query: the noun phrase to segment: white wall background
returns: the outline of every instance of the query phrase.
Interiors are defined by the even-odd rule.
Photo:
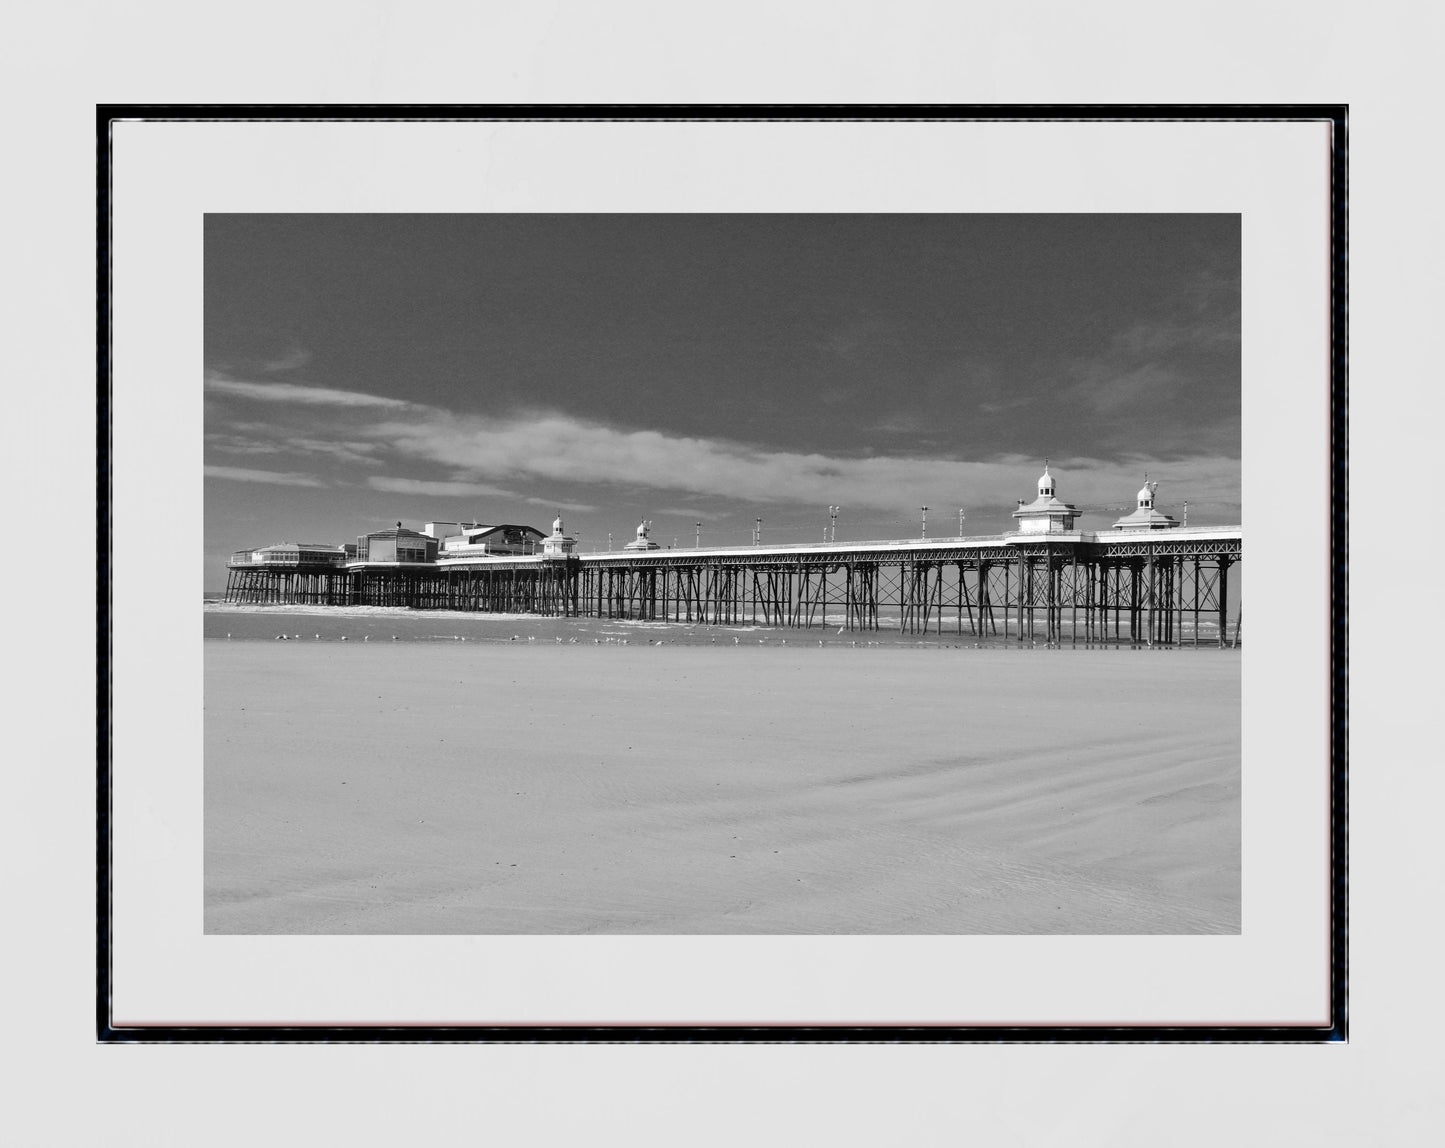
[[[1292,5],[1260,0],[1177,10],[1152,4],[746,4],[701,9],[672,4],[254,4],[235,10],[176,3],[54,4],[11,18],[6,75],[9,353],[6,479],[17,517],[89,505],[94,487],[84,446],[92,422],[93,110],[94,102],[537,101],[1350,101],[1353,105],[1353,502],[1363,510],[1354,527],[1352,870],[1352,1043],[1347,1047],[334,1047],[94,1047],[89,569],[66,555],[43,607],[15,610],[8,622],[9,680],[18,682],[2,813],[9,914],[4,964],[9,1139],[24,1144],[213,1144],[452,1141],[736,1143],[740,1140],[1000,1144],[1429,1143],[1440,1125],[1438,923],[1440,777],[1432,725],[1434,669],[1429,639],[1382,596],[1433,543],[1395,535],[1388,508],[1405,492],[1430,488],[1439,367],[1434,352],[1442,229],[1430,101],[1443,28],[1437,11],[1406,3]],[[187,452],[185,410],[149,432]],[[285,186],[289,169],[279,162],[260,177]],[[12,604],[26,583],[6,572]],[[1305,478],[1325,494],[1317,466]],[[116,739],[144,736],[133,722]]]

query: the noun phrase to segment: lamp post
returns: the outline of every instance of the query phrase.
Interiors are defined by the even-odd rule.
[[[763,521],[761,517],[756,518],[754,545],[760,545],[761,543],[762,525]]]
[[[829,506],[830,518],[830,542],[836,542],[836,523],[841,507],[837,506]]]
[[[701,522],[696,522],[695,527],[696,534],[695,541],[695,546],[700,549],[700,540]]]
[[[613,536],[610,531],[608,534],[608,549],[610,553],[613,548]]]
[[[926,540],[927,534],[926,525],[926,516],[928,509],[926,505],[921,507],[922,519],[922,538]]]
[[[963,508],[959,508],[958,515],[959,513],[959,536],[963,538],[964,532],[964,526],[965,514]]]

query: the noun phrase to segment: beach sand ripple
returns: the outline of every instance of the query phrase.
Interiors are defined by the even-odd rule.
[[[206,642],[205,919],[207,933],[355,934],[1238,933],[1240,926],[1240,660],[1221,651],[952,651],[611,646],[240,643]]]

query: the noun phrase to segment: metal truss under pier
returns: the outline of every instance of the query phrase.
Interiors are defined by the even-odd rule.
[[[234,564],[228,572],[227,601],[327,605],[366,605],[713,624],[876,631],[884,621],[908,634],[943,633],[1050,643],[1114,643],[1143,645],[1238,644],[1240,612],[1229,596],[1229,568],[1242,559],[1242,531],[1232,528],[1108,534],[1077,534],[710,549],[632,551],[556,557],[469,558],[428,563],[355,563],[327,568]]]

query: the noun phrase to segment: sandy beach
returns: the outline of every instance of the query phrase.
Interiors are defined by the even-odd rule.
[[[1240,929],[1240,659],[1232,652],[858,648],[439,643],[237,642],[206,641],[205,920],[207,933],[353,934],[1232,933]]]

